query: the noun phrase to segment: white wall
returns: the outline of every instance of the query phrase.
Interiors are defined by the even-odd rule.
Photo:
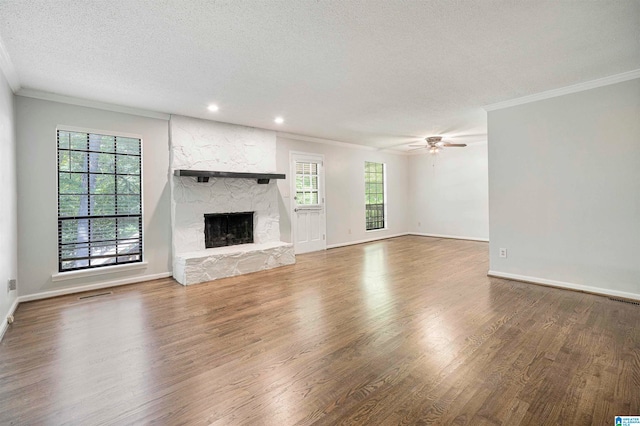
[[[546,280],[614,294],[640,296],[640,78],[630,81],[489,112],[488,116],[489,150],[490,260],[491,271],[533,278],[538,281]],[[498,257],[498,248],[508,248],[507,259]]]
[[[449,148],[436,155],[425,154],[409,156],[409,176],[408,183],[410,196],[408,209],[409,213],[408,227],[410,232],[433,235],[487,240],[489,236],[488,203],[488,164],[486,143],[475,143],[463,148]]]
[[[16,188],[16,143],[14,125],[14,96],[2,72],[0,72],[0,322],[0,337],[6,323],[5,319],[17,297],[17,291],[8,292],[8,279],[18,279],[17,256],[17,211]]]
[[[408,156],[344,145],[336,145],[304,141],[277,136],[277,173],[286,173],[287,179],[277,181],[280,194],[280,229],[282,241],[291,242],[291,201],[289,152],[293,151],[324,154],[327,234],[327,246],[380,238],[407,232],[408,166]],[[387,230],[365,231],[364,161],[382,162],[386,164],[387,180]]]
[[[20,279],[18,291],[20,296],[31,295],[56,289],[132,279],[143,279],[160,274],[166,274],[171,271],[170,193],[168,182],[169,149],[168,142],[168,121],[17,96],[15,100],[16,111],[18,206],[18,272]],[[51,275],[57,272],[56,125],[66,125],[98,130],[129,133],[141,135],[143,140],[143,160],[144,258],[148,265],[146,269],[120,272],[70,280],[52,282]]]

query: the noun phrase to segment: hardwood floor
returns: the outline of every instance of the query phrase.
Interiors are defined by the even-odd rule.
[[[21,304],[0,346],[0,424],[201,424],[232,425],[437,424],[476,425],[613,424],[614,415],[640,415],[640,307],[597,296],[488,277],[487,243],[410,236],[297,256],[297,265],[183,288],[171,279],[113,288],[111,295],[79,300],[79,294]]]

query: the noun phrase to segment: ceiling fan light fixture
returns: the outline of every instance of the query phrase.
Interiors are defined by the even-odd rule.
[[[454,147],[466,147],[468,144],[460,143],[452,143],[447,141],[443,141],[443,136],[431,136],[425,138],[426,144],[410,144],[409,147],[419,147],[415,149],[425,148],[429,154],[436,154],[445,148]]]

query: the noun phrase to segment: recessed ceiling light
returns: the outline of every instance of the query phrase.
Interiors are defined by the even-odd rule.
[[[207,109],[212,112],[217,112],[219,109],[220,108],[216,105],[214,104],[210,104],[212,105],[209,105]]]
[[[282,124],[284,121],[285,120],[281,117],[276,117],[274,120],[274,122],[278,124]]]

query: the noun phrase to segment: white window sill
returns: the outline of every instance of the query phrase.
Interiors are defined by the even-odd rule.
[[[385,226],[384,228],[368,230],[365,230],[365,232],[375,232],[384,231],[388,230],[387,226],[386,228]]]
[[[144,269],[148,266],[148,262],[139,262],[137,263],[133,263],[121,265],[109,266],[80,270],[54,273],[51,277],[53,282],[69,280],[80,278],[109,274],[125,271]]]

